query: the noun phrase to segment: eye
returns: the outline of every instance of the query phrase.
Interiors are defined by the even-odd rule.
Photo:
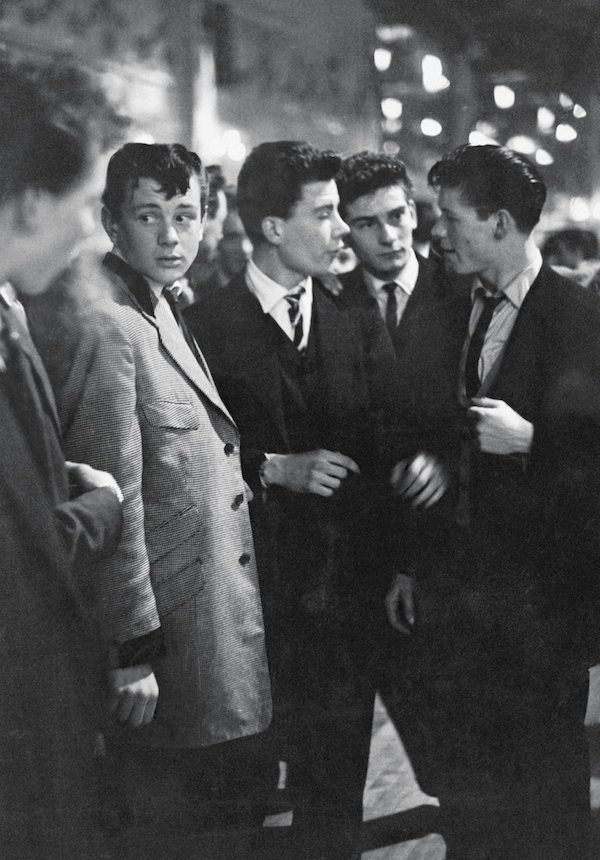
[[[176,221],[179,223],[185,223],[192,222],[196,220],[196,215],[192,213],[181,213],[176,216]]]
[[[137,220],[144,224],[149,224],[155,222],[156,218],[153,214],[147,213],[140,213]]]

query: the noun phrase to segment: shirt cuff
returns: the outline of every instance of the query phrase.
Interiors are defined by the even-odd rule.
[[[165,653],[165,644],[163,632],[161,628],[157,628],[151,632],[127,641],[118,646],[118,659],[119,669],[151,662]]]

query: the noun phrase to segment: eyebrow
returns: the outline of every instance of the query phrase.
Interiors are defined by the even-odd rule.
[[[379,220],[381,216],[377,214],[372,214],[370,215],[366,214],[364,215],[358,215],[351,219],[350,219],[349,223],[355,224],[355,223],[363,221],[368,222],[375,222]],[[395,214],[406,211],[409,207],[405,204],[403,204],[385,212],[382,218],[386,219]]]
[[[145,210],[149,209],[154,210],[160,211],[161,208],[159,204],[151,202],[147,202],[145,203],[139,203],[133,207],[134,211]],[[184,209],[189,210],[197,211],[199,207],[195,204],[190,202],[184,202],[186,203],[181,203],[176,207],[176,211]]]

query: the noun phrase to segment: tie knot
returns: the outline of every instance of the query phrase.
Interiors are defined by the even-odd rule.
[[[181,286],[177,283],[173,283],[164,287],[162,292],[170,303],[177,304],[182,292]]]
[[[388,296],[393,293],[394,293],[398,285],[394,282],[391,282],[383,284],[382,288],[388,295]]]
[[[302,296],[305,292],[305,286],[298,286],[287,292],[285,298],[288,303],[292,306],[297,306]]]
[[[492,294],[488,293],[482,288],[477,288],[476,294],[480,299],[486,307],[490,307],[495,308],[505,297],[503,293],[496,293]]]

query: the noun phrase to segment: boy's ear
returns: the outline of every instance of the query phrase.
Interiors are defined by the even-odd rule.
[[[101,210],[101,222],[105,231],[113,243],[117,245],[118,227],[117,223],[107,208],[104,205]]]
[[[264,236],[269,243],[275,245],[279,245],[284,232],[285,222],[283,218],[276,216],[268,216],[262,219],[261,225]]]

